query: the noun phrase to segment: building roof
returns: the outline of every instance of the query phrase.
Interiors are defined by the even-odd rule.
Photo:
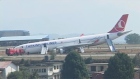
[[[26,30],[0,30],[0,32],[14,32],[12,31],[16,32],[18,31],[25,32],[30,32]]]
[[[97,65],[108,65],[108,63],[90,63],[92,64],[87,64],[88,66]]]
[[[11,61],[0,61],[0,69],[4,69],[5,68],[10,64],[13,62]]]
[[[45,62],[41,63],[35,64],[30,65],[30,68],[35,67],[49,67],[57,64],[62,65],[64,63],[62,62]]]
[[[18,41],[23,40],[35,40],[42,39],[49,38],[49,35],[34,35],[32,36],[16,36],[4,37],[0,37],[0,41],[17,41],[20,40]]]

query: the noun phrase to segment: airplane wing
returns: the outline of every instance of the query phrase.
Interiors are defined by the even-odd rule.
[[[80,44],[75,44],[65,45],[57,47],[58,49],[63,48],[72,48],[70,47],[75,48],[87,45],[92,44],[90,43],[78,43]]]

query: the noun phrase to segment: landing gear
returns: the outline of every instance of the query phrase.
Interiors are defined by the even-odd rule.
[[[27,55],[29,55],[29,52],[27,52]]]

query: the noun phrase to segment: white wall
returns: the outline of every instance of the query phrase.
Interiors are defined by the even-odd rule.
[[[31,73],[37,71],[35,70],[39,70],[36,72],[40,75],[47,75],[48,73],[48,68],[47,67],[43,67],[39,66],[41,67],[36,67],[30,68],[30,71]],[[44,72],[44,69],[46,69],[46,72]]]
[[[59,64],[54,64],[53,67],[53,72],[56,73],[60,72],[61,69],[60,68],[61,65]]]
[[[46,72],[42,72],[41,70],[41,72],[37,72],[40,76],[43,75],[49,76],[48,77],[48,79],[56,79],[54,77],[54,73],[56,73],[57,75],[57,72],[60,78],[60,75],[61,67],[59,67],[63,65],[61,64],[54,64],[50,66],[36,66],[30,67],[30,73],[34,72],[34,69],[39,69],[37,70],[42,69],[40,70],[45,69],[46,69]],[[57,79],[59,79],[58,77]],[[55,66],[55,67],[54,68],[54,66]],[[41,77],[41,79],[42,79],[42,78]]]
[[[18,69],[19,67],[11,63],[7,68],[5,68],[5,77],[7,77],[9,73],[14,72],[14,71],[19,71],[19,69]],[[6,79],[6,78],[5,78]]]
[[[48,75],[53,75],[53,65],[52,67],[48,67]]]

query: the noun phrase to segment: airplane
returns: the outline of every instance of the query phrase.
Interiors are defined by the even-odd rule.
[[[127,33],[132,32],[130,31],[124,31],[125,29],[126,24],[128,16],[128,14],[124,14],[119,20],[116,24],[109,32],[100,34],[88,35],[83,35],[79,37],[66,38],[62,39],[53,40],[45,41],[30,43],[20,45],[15,47],[16,48],[20,48],[24,49],[25,53],[31,54],[34,53],[40,52],[42,54],[46,54],[46,52],[51,51],[55,51],[55,52],[59,51],[59,53],[63,53],[67,50],[71,48],[77,49],[76,48],[80,50],[80,52],[84,53],[84,46],[93,46],[105,43],[107,43],[110,50],[110,51],[115,52],[116,50],[112,41],[113,40]]]

